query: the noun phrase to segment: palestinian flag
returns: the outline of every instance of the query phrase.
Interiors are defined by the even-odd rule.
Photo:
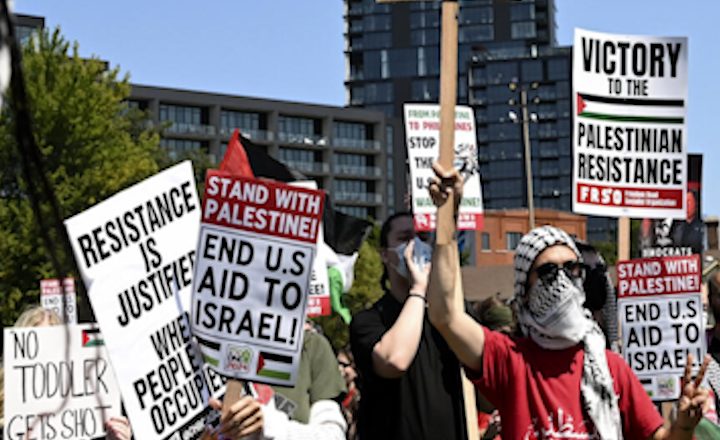
[[[100,346],[104,345],[104,341],[100,332],[101,331],[97,328],[88,329],[82,330],[82,347],[93,347]]]
[[[577,116],[581,118],[608,121],[636,123],[665,124],[683,124],[685,116],[685,104],[683,99],[655,99],[623,98],[591,95],[578,93],[576,97],[576,106]]]
[[[360,246],[370,231],[372,222],[345,214],[335,209],[330,199],[326,194],[323,216],[323,237],[327,246],[317,250],[326,254],[331,287],[331,304],[334,311],[342,316],[347,323],[351,315],[342,302],[342,294],[349,290],[353,282],[354,264],[357,259]],[[221,168],[237,175],[263,177],[287,183],[310,179],[298,171],[269,156],[263,148],[254,144],[236,129],[229,143]],[[246,163],[250,165],[249,170]]]
[[[202,353],[205,362],[219,368],[220,350],[220,344],[212,341],[209,341],[195,334],[196,341],[202,346],[201,354]]]
[[[292,365],[292,358],[288,356],[261,351],[259,354],[256,372],[258,376],[270,379],[286,380],[290,380]]]

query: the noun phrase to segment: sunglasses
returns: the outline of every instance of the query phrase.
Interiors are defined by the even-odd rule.
[[[560,270],[564,271],[568,277],[576,279],[585,277],[585,266],[578,260],[570,260],[560,265],[550,262],[541,265],[534,269],[534,271],[543,281],[547,282],[556,279]]]

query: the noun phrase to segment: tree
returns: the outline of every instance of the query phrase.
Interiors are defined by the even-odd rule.
[[[138,117],[127,105],[130,88],[127,76],[120,78],[118,68],[108,70],[105,63],[97,59],[79,58],[77,43],[71,44],[63,38],[58,29],[52,32],[44,30],[34,36],[23,50],[23,68],[36,141],[42,153],[46,175],[53,187],[65,219],[78,213],[158,171],[158,135],[137,126]],[[5,108],[0,116],[0,261],[0,309],[4,325],[11,325],[23,308],[38,301],[40,279],[58,275],[53,272],[45,249],[40,238],[27,196],[27,182],[22,178],[19,165],[20,159],[14,135],[14,116],[11,109]],[[63,255],[66,262],[73,256]]]

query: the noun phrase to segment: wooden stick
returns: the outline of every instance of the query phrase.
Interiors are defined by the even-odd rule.
[[[618,257],[618,261],[630,260],[630,217],[618,217],[617,239]]]
[[[439,162],[442,167],[449,170],[453,164],[454,158],[455,108],[456,104],[457,86],[458,25],[457,21],[458,5],[456,1],[445,0],[442,4],[441,51],[440,100],[440,145]],[[456,230],[454,215],[454,201],[452,197],[437,211],[437,243],[441,245],[451,242]]]

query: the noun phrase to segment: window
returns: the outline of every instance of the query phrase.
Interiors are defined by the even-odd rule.
[[[361,123],[347,122],[335,121],[333,127],[333,134],[334,138],[344,139],[363,140],[370,139],[369,135],[368,125]]]
[[[311,136],[320,134],[321,130],[320,125],[321,121],[308,118],[284,116],[279,116],[278,121],[278,131],[282,133]]]
[[[368,182],[363,180],[341,179],[335,179],[334,181],[335,191],[338,193],[350,193],[354,195],[368,193]]]
[[[222,110],[220,115],[221,128],[226,129],[232,129],[236,128],[248,130],[256,130],[260,129],[260,114],[256,113],[242,112],[238,111]]]
[[[337,165],[341,165],[357,167],[363,167],[372,166],[372,157],[367,155],[357,154],[352,154],[336,153],[334,156],[336,166]]]
[[[493,7],[462,7],[460,11],[459,20],[459,25],[476,24],[488,24],[493,23]]]
[[[548,61],[548,78],[552,80],[564,80],[569,78],[570,72],[569,67],[568,60],[563,58],[559,58],[557,59],[552,59]]]
[[[423,80],[413,81],[411,85],[412,100],[421,101],[437,101],[439,96],[439,83],[436,78],[435,80]]]
[[[536,37],[536,23],[533,21],[526,22],[519,22],[511,24],[511,39],[517,39],[532,38]]]
[[[438,29],[428,28],[430,29],[417,29],[411,31],[411,44],[415,46],[421,46],[438,45],[440,40],[440,34]]]
[[[510,13],[511,17],[511,21],[521,21],[534,20],[535,16],[535,8],[533,3],[519,3],[515,4],[512,4]]]
[[[487,79],[489,84],[502,84],[506,86],[506,88],[509,83],[518,81],[518,67],[516,62],[500,62],[487,65]]]
[[[168,150],[168,154],[171,159],[175,160],[185,156],[189,153],[201,151],[208,152],[208,148],[206,143],[200,141],[180,139],[172,139],[162,138],[160,141],[160,146]]]
[[[194,107],[184,106],[165,104],[161,104],[159,110],[159,119],[162,121],[169,121],[181,124],[195,124],[197,125],[202,124],[203,118],[203,113],[201,107]]]
[[[515,250],[519,243],[522,236],[522,233],[518,232],[506,232],[506,246],[508,250]]]
[[[364,219],[371,217],[370,211],[368,207],[350,206],[339,205],[335,208],[337,209],[345,214]]]
[[[365,33],[360,48],[365,49],[380,49],[385,48],[391,46],[392,42],[391,37],[391,33],[387,32],[368,32],[370,33]],[[351,47],[356,47],[356,46],[351,44]]]
[[[315,152],[313,151],[299,149],[293,148],[289,148],[279,147],[279,156],[282,162],[299,163],[308,163],[312,164],[315,160]]]
[[[530,83],[536,81],[542,81],[543,77],[543,73],[542,62],[539,60],[533,60],[529,61],[523,61],[521,65],[521,75],[523,82]]]
[[[489,233],[485,232],[481,232],[481,249],[485,251],[485,250],[489,250],[491,249],[490,244],[490,237]]]
[[[432,11],[412,12],[410,19],[410,26],[412,29],[423,28],[439,28],[440,17],[440,13],[437,9]]]
[[[474,25],[470,26],[464,26],[459,29],[459,34],[458,38],[460,43],[468,43],[484,41],[491,41],[494,37],[494,30],[492,25]]]
[[[368,103],[378,103],[393,102],[393,88],[391,83],[387,82],[379,82],[377,83],[370,83],[365,86],[365,91],[364,95]]]
[[[390,15],[386,14],[380,15],[365,15],[363,23],[364,31],[389,31],[391,28],[391,19]]]

